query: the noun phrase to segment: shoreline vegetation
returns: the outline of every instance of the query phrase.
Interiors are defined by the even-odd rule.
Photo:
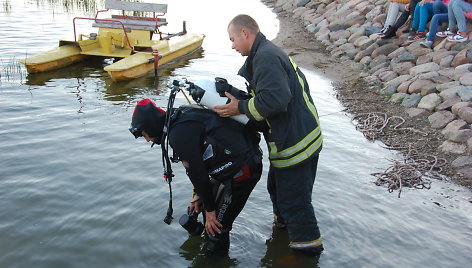
[[[456,44],[437,37],[432,49],[421,47],[420,41],[404,44],[408,34],[399,30],[396,37],[382,41],[376,33],[381,29],[386,16],[388,0],[261,0],[276,13],[280,22],[279,33],[273,41],[284,49],[299,65],[328,77],[333,83],[337,96],[356,127],[368,140],[380,140],[389,149],[397,151],[403,155],[403,160],[392,160],[392,164],[384,172],[372,174],[377,185],[385,185],[390,192],[397,191],[399,196],[403,188],[428,188],[435,179],[450,180],[472,190],[472,45],[470,41]]]
[[[50,7],[55,9],[62,9],[67,12],[80,11],[89,14],[92,16],[102,7],[104,6],[105,0],[82,0],[78,1],[74,0],[32,0],[31,4],[35,3],[38,7]],[[12,5],[11,3],[15,0],[3,0],[2,6],[3,10],[7,14],[11,12]],[[129,0],[127,1],[146,2],[144,1]]]

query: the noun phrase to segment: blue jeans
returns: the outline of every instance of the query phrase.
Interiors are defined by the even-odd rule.
[[[448,6],[445,4],[440,0],[435,0],[435,2],[433,4],[433,10],[434,14],[448,13]]]
[[[440,0],[436,0],[433,4],[433,10],[434,14],[431,20],[429,32],[429,36],[428,36],[427,40],[433,42],[435,38],[435,36],[439,26],[443,23],[448,21],[448,7]]]
[[[432,19],[430,24],[430,28],[429,33],[427,40],[430,41],[434,42],[435,37],[438,27],[443,23],[448,21],[448,15],[447,13],[443,13],[441,14],[435,14]]]
[[[464,12],[468,12],[466,13],[472,12],[472,4],[467,2],[465,2],[462,0],[451,0],[448,7],[449,29],[452,30],[457,30],[457,26],[459,27],[458,31],[461,32],[467,32],[466,18]]]
[[[431,3],[424,3],[421,7],[420,4],[419,2],[415,8],[413,20],[412,29],[416,30],[419,32],[425,32],[427,24],[434,14],[433,8],[433,4]]]

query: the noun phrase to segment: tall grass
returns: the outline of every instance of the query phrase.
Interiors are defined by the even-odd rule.
[[[34,0],[29,3],[35,3],[38,7],[47,5],[55,9],[62,8],[64,11],[69,12],[81,11],[90,14],[94,14],[98,10],[104,9],[105,1],[107,0]],[[4,12],[9,13],[11,12],[12,6],[10,0],[3,0],[3,8]],[[122,0],[120,1],[137,2],[146,2],[146,0]]]
[[[34,0],[33,3],[35,2],[38,7],[47,5],[51,7],[55,10],[62,9],[67,12],[75,12],[79,11],[86,14],[95,15],[96,11],[104,9],[105,3],[106,0]],[[4,4],[4,10],[11,9],[11,5],[7,2],[11,0],[4,0],[6,4]],[[146,2],[146,0],[122,0],[120,1],[137,2]],[[139,12],[135,12],[131,15],[139,16],[143,14]],[[147,2],[152,2],[151,0]]]
[[[3,10],[7,13],[9,13],[11,10],[11,5],[10,0],[4,0],[3,5]]]
[[[87,13],[94,13],[98,10],[103,9],[105,0],[35,0],[36,4],[39,6],[49,5],[51,7],[55,9],[61,8],[67,12],[71,12],[80,11]]]
[[[0,86],[3,80],[3,82],[13,82],[17,81],[22,82],[25,77],[26,79],[26,71],[15,57],[11,57],[11,58],[7,60],[3,59],[0,59]]]

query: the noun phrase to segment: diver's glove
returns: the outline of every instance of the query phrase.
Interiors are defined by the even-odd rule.
[[[225,78],[217,77],[215,79],[215,84],[216,90],[219,94],[222,97],[226,97],[225,92],[227,92],[234,96],[236,99],[241,100],[248,99],[252,97],[251,95],[244,91],[238,89],[229,84]]]
[[[231,92],[232,86],[233,85],[229,84],[225,78],[217,77],[215,79],[215,83],[216,91],[219,93],[220,97],[226,97],[225,94],[225,92]]]

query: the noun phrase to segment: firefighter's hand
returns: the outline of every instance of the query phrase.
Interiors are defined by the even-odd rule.
[[[215,211],[210,211],[212,212],[205,211],[206,220],[205,225],[206,232],[211,235],[214,236],[221,233],[220,228],[222,228],[222,224],[216,219],[216,215]]]
[[[189,213],[191,214],[193,212],[197,213],[197,214],[201,212],[202,208],[202,203],[199,196],[195,195],[192,202],[190,202],[189,209]]]
[[[225,95],[230,99],[230,103],[223,105],[216,106],[215,105],[214,110],[219,116],[224,117],[228,117],[237,115],[241,114],[238,109],[238,106],[239,100],[234,97],[234,96],[227,92],[225,92]]]

